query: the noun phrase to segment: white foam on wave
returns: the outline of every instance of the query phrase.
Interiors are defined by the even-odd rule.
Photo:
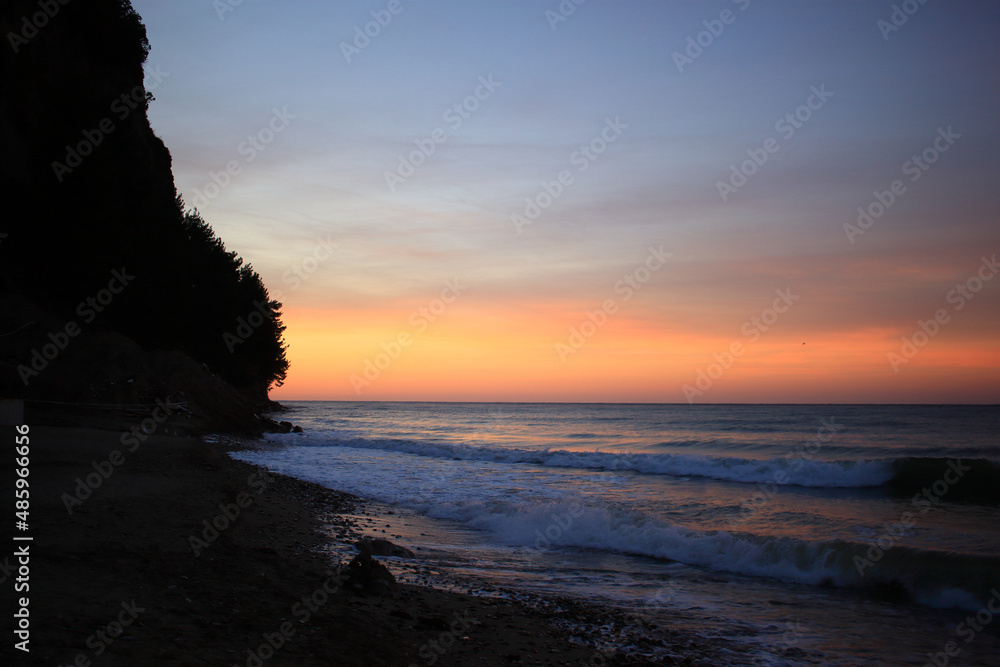
[[[421,456],[458,460],[499,462],[610,471],[632,471],[649,474],[703,477],[727,481],[811,487],[873,487],[881,485],[893,478],[892,460],[828,461],[797,457],[754,459],[690,454],[549,450],[479,446],[410,440],[321,437],[299,437],[295,439],[285,437],[280,440],[287,443],[345,447],[399,452]]]
[[[555,488],[551,482],[530,471],[512,471],[505,474],[475,475],[476,466],[459,460],[451,470],[442,470],[438,462],[429,461],[403,466],[394,453],[388,460],[373,451],[367,458],[345,457],[342,448],[296,448],[279,451],[233,453],[233,457],[266,466],[270,469],[392,504],[401,505],[432,517],[457,521],[468,527],[489,532],[497,542],[536,551],[562,547],[589,548],[667,559],[717,570],[770,577],[814,585],[829,577],[840,584],[848,584],[842,568],[826,564],[833,548],[824,543],[812,543],[792,538],[766,538],[724,531],[699,532],[592,496],[580,496],[577,487]]]
[[[455,521],[466,527],[487,532],[495,543],[524,548],[527,555],[560,548],[593,549],[665,559],[708,569],[814,585],[830,582],[841,587],[871,584],[858,573],[853,557],[865,547],[840,540],[824,541],[725,531],[698,531],[632,508],[622,502],[595,495],[594,488],[555,470],[548,473],[524,466],[494,468],[486,473],[481,463],[459,459],[415,458],[399,452],[327,446],[323,447],[298,447],[256,452],[233,452],[232,456],[278,472],[409,509],[434,518]],[[958,594],[937,603],[943,606],[959,603]],[[900,574],[914,574],[911,567],[900,561]],[[934,596],[933,589],[923,593]]]

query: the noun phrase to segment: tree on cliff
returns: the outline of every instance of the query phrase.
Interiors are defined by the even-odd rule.
[[[196,211],[187,212],[174,187],[169,151],[151,129],[145,112],[151,98],[143,85],[143,68],[149,49],[145,28],[128,0],[52,3],[53,13],[40,18],[38,0],[9,0],[0,5],[0,34],[8,36],[0,51],[0,192],[8,206],[0,230],[0,291],[24,296],[53,316],[95,329],[124,334],[148,350],[181,350],[206,366],[215,374],[259,399],[284,380],[288,367],[279,302],[271,299],[259,275],[223,243]],[[80,305],[107,287],[116,270],[135,277],[88,321],[81,319]]]

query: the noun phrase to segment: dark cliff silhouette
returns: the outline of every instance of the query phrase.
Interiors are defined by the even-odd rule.
[[[207,418],[227,414],[222,421],[237,422],[269,405],[267,391],[283,382],[288,367],[278,302],[271,299],[258,274],[223,244],[197,212],[187,211],[174,188],[169,151],[151,129],[145,112],[153,96],[143,87],[144,65],[149,49],[144,25],[127,0],[92,0],[69,3],[7,0],[0,9],[0,185],[5,209],[0,216],[0,395],[60,403],[151,402],[154,398],[193,401]]]

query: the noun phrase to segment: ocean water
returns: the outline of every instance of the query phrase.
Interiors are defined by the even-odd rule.
[[[238,458],[391,506],[392,520],[370,528],[418,551],[421,567],[401,562],[390,566],[469,586],[514,588],[595,600],[737,648],[730,664],[1000,665],[1000,408],[992,406],[688,405],[293,402],[286,417],[305,428],[305,433],[273,436],[266,451],[234,453]]]

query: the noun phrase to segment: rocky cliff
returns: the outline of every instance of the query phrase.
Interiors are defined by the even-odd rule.
[[[91,419],[113,412],[107,405],[152,406],[157,399],[183,402],[190,428],[259,429],[258,413],[273,407],[266,393],[282,381],[287,367],[278,302],[271,300],[258,275],[216,237],[206,222],[185,209],[174,188],[170,153],[151,128],[146,113],[152,97],[144,83],[144,63],[149,48],[143,23],[126,0],[6,0],[0,11],[0,187],[5,207],[0,224],[0,396],[25,399],[38,418]],[[250,312],[261,313],[260,322],[236,347],[225,339]],[[161,74],[150,69],[145,79],[154,81]]]

